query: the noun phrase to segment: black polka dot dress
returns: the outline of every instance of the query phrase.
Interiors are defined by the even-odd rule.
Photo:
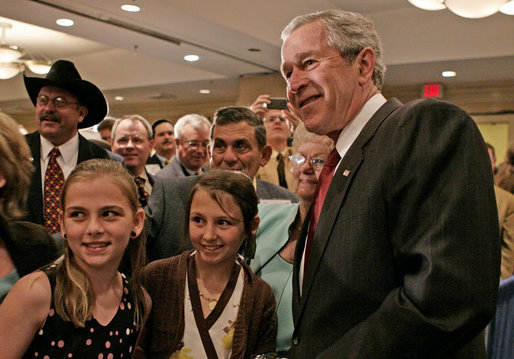
[[[85,323],[85,328],[77,328],[71,323],[63,320],[55,313],[53,300],[44,326],[35,336],[23,358],[59,359],[63,358],[106,359],[124,358],[129,359],[134,349],[138,334],[134,321],[134,308],[127,278],[123,274],[123,293],[117,313],[108,325],[104,326],[99,323],[93,318]],[[55,285],[55,271],[45,271],[51,281],[52,293]]]

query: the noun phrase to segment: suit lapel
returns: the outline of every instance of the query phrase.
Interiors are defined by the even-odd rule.
[[[27,206],[28,210],[29,220],[34,221],[39,224],[43,224],[43,201],[41,175],[41,155],[40,151],[41,147],[40,140],[40,135],[37,131],[30,134],[26,135],[26,140],[31,151],[34,169],[30,186]]]
[[[365,126],[341,161],[337,170],[333,177],[328,191],[326,197],[331,199],[323,204],[320,216],[323,220],[319,221],[313,240],[313,245],[310,253],[308,266],[305,271],[301,299],[299,296],[299,291],[292,294],[299,300],[299,307],[298,316],[295,320],[295,328],[300,319],[306,302],[309,296],[315,276],[320,264],[335,223],[346,196],[346,194],[364,158],[363,153],[363,149],[366,145],[373,137],[381,124],[391,113],[402,106],[400,102],[393,98],[387,102],[376,112]],[[295,275],[298,280],[298,274],[299,264],[303,251],[297,251],[295,261]],[[303,245],[307,232],[309,214],[306,219],[302,231],[302,242],[297,245]],[[332,240],[342,240],[337,237]]]

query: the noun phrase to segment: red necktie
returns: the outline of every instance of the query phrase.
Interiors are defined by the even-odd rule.
[[[59,219],[59,212],[61,205],[61,193],[64,182],[64,176],[62,170],[57,162],[57,157],[60,156],[59,148],[55,147],[49,152],[49,159],[45,174],[44,183],[44,224],[51,233],[55,233],[60,231],[58,217]]]
[[[304,271],[307,266],[308,259],[309,257],[313,239],[323,204],[326,195],[328,191],[333,174],[340,159],[339,152],[334,148],[327,158],[319,178],[318,181],[313,205],[310,218],[309,227],[305,250]]]

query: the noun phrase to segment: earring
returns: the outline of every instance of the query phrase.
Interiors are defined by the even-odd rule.
[[[63,236],[64,239],[67,239],[67,234],[64,233]]]
[[[132,231],[131,234],[131,238],[135,238],[137,235],[135,231]]]

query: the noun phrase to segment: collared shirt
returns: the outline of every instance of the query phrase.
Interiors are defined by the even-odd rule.
[[[197,171],[191,170],[184,165],[177,156],[177,160],[178,160],[180,165],[181,165],[182,170],[185,171],[191,176],[197,175]],[[203,171],[201,167],[198,171],[200,171],[200,173],[203,173]],[[187,174],[185,173],[184,173],[185,175]]]
[[[343,159],[348,150],[374,114],[378,111],[381,106],[387,102],[386,98],[380,93],[378,93],[370,98],[364,105],[361,110],[342,130],[336,142],[336,148],[342,160]],[[305,247],[307,241],[305,241],[299,274],[300,287],[300,295],[302,295],[302,290],[304,275]],[[340,160],[334,172],[335,175],[341,162]]]
[[[78,160],[79,140],[78,133],[65,143],[59,146],[54,146],[52,143],[42,136],[40,136],[41,147],[40,154],[41,176],[41,183],[43,184],[41,189],[44,197],[44,182],[46,169],[49,161],[49,153],[54,147],[58,147],[61,154],[56,160],[63,172],[65,180],[76,166]]]
[[[166,157],[161,155],[156,152],[155,153],[155,154],[159,161],[161,162],[162,166],[166,166],[169,163],[167,158]],[[170,162],[171,160],[171,159],[174,157],[170,158]]]

